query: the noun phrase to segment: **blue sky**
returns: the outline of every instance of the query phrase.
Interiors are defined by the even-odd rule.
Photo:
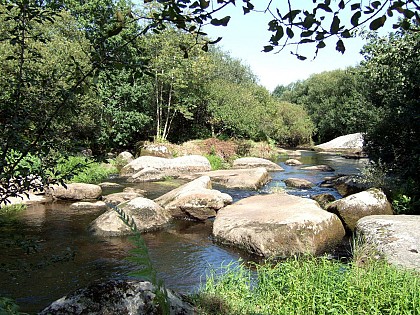
[[[321,50],[315,60],[313,60],[314,50],[312,46],[301,46],[299,52],[309,58],[305,61],[301,61],[289,53],[295,48],[286,48],[278,54],[262,52],[263,46],[268,44],[271,33],[267,31],[267,26],[268,16],[263,14],[251,13],[244,16],[240,4],[236,8],[232,6],[223,10],[222,14],[216,17],[220,18],[227,15],[231,15],[231,19],[227,27],[210,27],[205,29],[211,38],[223,37],[222,41],[217,44],[222,47],[224,51],[230,52],[231,56],[242,60],[244,64],[249,65],[254,73],[259,77],[260,81],[259,83],[271,91],[278,85],[286,85],[297,80],[306,79],[312,74],[357,65],[362,59],[360,51],[365,42],[362,38],[349,39],[345,41],[346,51],[343,55],[335,50],[335,41],[327,42],[327,47]]]

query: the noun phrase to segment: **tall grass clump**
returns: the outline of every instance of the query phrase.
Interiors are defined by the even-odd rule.
[[[72,174],[72,177],[68,178],[70,182],[88,183],[97,184],[106,179],[112,174],[118,173],[117,168],[111,165],[100,163],[88,158],[80,156],[73,156],[60,160],[56,167],[56,174]],[[73,170],[77,170],[76,172]]]
[[[229,163],[227,163],[224,159],[217,155],[213,154],[209,154],[204,156],[209,160],[211,167],[212,170],[215,170],[226,169],[230,167]]]
[[[223,268],[223,272],[213,272],[208,275],[207,280],[199,294],[195,298],[195,303],[200,310],[201,314],[286,314],[304,315],[341,314],[367,314],[371,315],[388,314],[420,314],[420,274],[411,271],[400,270],[382,261],[373,261],[362,267],[352,263],[347,264],[324,258],[311,258],[294,258],[274,264],[257,265],[254,277],[252,277],[253,272],[243,265],[236,267],[228,266]]]

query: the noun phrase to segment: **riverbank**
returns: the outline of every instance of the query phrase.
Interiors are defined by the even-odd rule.
[[[248,268],[244,264],[237,266],[227,265],[218,270],[214,270],[208,275],[200,293],[192,297],[192,301],[196,305],[198,314],[212,315],[221,314],[245,314],[276,315],[347,314],[420,314],[420,275],[414,272],[396,268],[383,261],[370,256],[366,256],[360,260],[356,257],[349,263],[345,263],[323,257],[319,258],[309,257],[292,258],[273,265],[269,263],[254,266],[255,272]]]

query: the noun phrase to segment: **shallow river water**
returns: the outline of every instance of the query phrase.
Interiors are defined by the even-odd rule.
[[[68,203],[55,202],[50,204],[33,206],[12,218],[0,221],[0,296],[13,298],[24,312],[36,313],[53,301],[78,288],[86,286],[92,282],[124,277],[135,268],[126,258],[133,247],[128,237],[102,238],[88,234],[87,227],[101,212],[82,212],[70,210]],[[210,270],[232,262],[258,260],[245,253],[230,247],[224,247],[214,243],[211,236],[212,220],[203,223],[176,221],[167,230],[144,234],[149,253],[159,277],[165,282],[166,287],[185,293],[193,292],[204,282],[206,273]],[[285,189],[290,193],[306,197],[317,194],[327,192],[341,198],[334,189],[317,187],[309,190],[299,190],[287,189],[281,180],[291,177],[305,178],[318,184],[327,176],[338,174],[357,174],[367,161],[346,159],[335,155],[322,154],[304,150],[300,159],[306,166],[311,165],[326,164],[334,168],[335,172],[302,171],[298,167],[284,166],[285,156],[277,161],[286,171],[271,173],[272,181],[257,192],[250,191],[230,190],[214,187],[232,195],[235,201],[257,193],[268,193],[273,187]],[[149,192],[147,196],[152,199],[176,187],[152,183],[144,183],[137,186]]]

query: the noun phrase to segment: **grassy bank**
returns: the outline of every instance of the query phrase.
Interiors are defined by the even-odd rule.
[[[330,314],[420,314],[420,274],[408,271],[400,270],[382,261],[373,261],[360,267],[354,263],[346,264],[324,258],[301,258],[288,260],[274,265],[268,264],[257,266],[254,276],[245,265],[235,266],[229,265],[220,270],[211,272],[207,277],[207,281],[198,295],[194,296],[194,302],[198,306],[200,314],[286,314],[313,315]]]

